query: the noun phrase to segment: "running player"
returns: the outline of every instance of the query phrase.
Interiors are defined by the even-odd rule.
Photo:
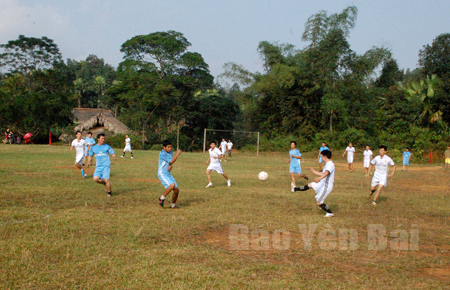
[[[221,141],[219,148],[221,150],[222,156],[221,160],[223,160],[224,157],[226,162],[227,161],[226,158],[226,153],[228,144],[225,139],[222,139],[222,143]]]
[[[295,177],[296,173],[299,177],[302,177],[308,180],[308,178],[305,174],[301,174],[301,164],[300,159],[302,158],[302,154],[301,153],[296,147],[297,144],[296,141],[291,141],[290,144],[291,151],[290,149],[289,153],[290,159],[285,163],[290,163],[290,173],[292,181],[291,186],[297,187],[296,186]]]
[[[84,152],[86,144],[85,140],[81,139],[82,134],[79,130],[76,133],[76,137],[77,138],[72,141],[70,150],[73,151],[74,147],[76,151],[76,155],[75,166],[79,169],[80,169],[82,177],[86,178],[88,177],[83,168],[83,166]]]
[[[315,178],[315,182],[299,187],[295,187],[292,183],[291,188],[291,192],[300,191],[305,191],[311,188],[315,190],[316,194],[315,198],[318,206],[322,209],[328,213],[323,217],[334,217],[334,213],[330,209],[324,202],[326,198],[331,192],[333,188],[334,184],[335,176],[335,168],[334,164],[331,159],[332,155],[332,152],[328,150],[323,150],[321,154],[325,165],[322,172],[311,169],[310,172],[314,174],[320,176]]]
[[[324,150],[330,150],[327,146],[325,142],[322,142],[322,147],[320,147],[318,157],[319,167],[321,171],[322,169],[322,165],[323,163],[322,156],[321,152]]]
[[[167,195],[173,190],[171,209],[179,209],[176,205],[177,197],[178,199],[179,189],[176,181],[171,174],[172,166],[176,161],[178,157],[182,152],[179,148],[174,158],[173,156],[172,143],[170,140],[165,140],[163,143],[163,148],[160,153],[159,157],[158,176],[159,179],[165,188],[163,195],[159,199],[159,205],[164,208],[164,202]]]
[[[116,160],[116,156],[114,151],[108,144],[104,144],[105,140],[105,134],[101,133],[97,135],[97,144],[92,146],[89,151],[89,155],[88,162],[87,166],[90,167],[92,160],[92,156],[96,155],[95,156],[96,162],[96,168],[93,177],[94,181],[100,184],[105,185],[105,190],[108,196],[112,196],[110,177],[110,168],[111,164],[109,156],[110,154],[115,162]]]
[[[124,158],[126,151],[130,152],[131,156],[131,159],[135,158],[133,156],[131,145],[131,140],[128,135],[127,133],[125,140],[125,147],[123,151],[123,156],[122,154],[121,158]]]
[[[370,161],[371,162],[373,158],[373,153],[370,149],[370,145],[366,145],[366,149],[363,154],[363,166],[365,170],[365,175],[369,174]]]
[[[83,162],[83,166],[84,166],[86,162],[86,158],[87,158],[89,154],[89,150],[92,145],[96,144],[95,140],[92,136],[92,132],[88,132],[87,135],[86,139],[85,137],[86,147]]]
[[[408,168],[411,155],[412,155],[411,152],[410,153],[408,146],[403,153],[402,156],[403,154],[403,167],[402,171],[404,171],[408,172]]]
[[[219,174],[223,175],[224,177],[227,181],[227,185],[231,187],[231,181],[228,177],[224,172],[220,161],[220,158],[222,158],[223,154],[217,147],[216,149],[216,143],[217,142],[213,141],[210,144],[209,155],[210,155],[206,164],[210,163],[208,167],[207,166],[206,174],[209,182],[207,186],[205,187],[212,187],[213,185],[211,179],[210,172],[215,171]]]
[[[376,202],[380,195],[383,187],[386,187],[388,177],[393,177],[396,170],[396,167],[393,161],[390,157],[386,155],[387,151],[387,147],[382,144],[379,148],[379,155],[374,158],[371,162],[369,169],[369,173],[373,165],[375,166],[375,171],[374,176],[371,183],[371,192],[369,196],[370,198],[376,191],[376,193],[372,201],[372,205],[376,206],[377,204]],[[389,165],[393,167],[393,172],[389,175]],[[366,174],[366,178],[369,178],[369,174]]]
[[[342,159],[347,153],[347,159],[349,167],[349,172],[352,172],[353,168],[353,163],[354,155],[356,151],[351,142],[350,142],[348,147],[346,149],[343,155],[342,154]]]
[[[227,144],[227,146],[228,156],[231,157],[233,144],[230,139]]]

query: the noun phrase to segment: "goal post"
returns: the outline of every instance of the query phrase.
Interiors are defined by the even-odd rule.
[[[260,136],[260,132],[252,131],[245,131],[227,130],[213,129],[209,129],[205,128],[204,131],[204,136],[203,149],[203,153],[207,152],[206,151],[206,141],[207,131],[225,132],[232,133],[242,133],[253,134],[257,134],[257,156],[259,156],[259,146]]]

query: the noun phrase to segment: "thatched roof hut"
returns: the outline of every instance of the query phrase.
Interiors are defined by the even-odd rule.
[[[114,117],[111,111],[107,109],[76,108],[71,111],[74,117],[74,123],[78,125],[74,129],[74,131],[81,131],[83,135],[90,131],[95,134],[102,133],[106,131],[113,133],[122,133],[126,134],[131,132],[127,126]]]

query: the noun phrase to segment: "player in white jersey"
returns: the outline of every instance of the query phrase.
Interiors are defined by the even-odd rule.
[[[75,166],[79,169],[81,170],[81,175],[86,178],[88,177],[83,168],[83,161],[85,152],[85,148],[86,144],[85,140],[81,139],[82,133],[78,130],[76,133],[76,137],[77,138],[72,141],[70,150],[73,151],[74,147],[76,151],[76,153]]]
[[[333,217],[334,213],[330,209],[324,202],[326,198],[331,192],[333,188],[334,184],[335,176],[335,168],[334,164],[331,159],[332,155],[332,152],[328,150],[323,150],[321,153],[323,162],[325,162],[325,166],[321,172],[311,169],[310,172],[320,177],[315,178],[315,182],[310,183],[306,185],[299,187],[295,187],[292,183],[291,188],[292,192],[299,191],[305,191],[311,188],[315,190],[316,194],[315,198],[318,206],[322,209],[327,212],[325,217]]]
[[[231,157],[232,150],[233,144],[230,139],[227,144],[227,146],[228,156]]]
[[[226,162],[227,160],[226,161],[226,156],[227,148],[228,144],[225,139],[222,139],[222,143],[221,141],[219,148],[221,150],[222,156],[221,161],[224,157]]]
[[[346,149],[343,155],[341,156],[344,157],[346,153],[347,155],[347,160],[349,167],[349,172],[352,172],[353,168],[353,165],[354,155],[356,151],[351,142],[350,142],[348,147]]]
[[[223,175],[224,177],[227,181],[227,185],[231,187],[231,182],[227,175],[224,173],[220,159],[223,155],[221,151],[217,148],[216,147],[216,143],[217,142],[213,141],[210,144],[209,155],[210,155],[208,160],[206,164],[210,163],[208,167],[207,166],[206,174],[209,182],[207,186],[205,187],[212,187],[213,185],[211,179],[210,172],[215,171],[219,174]]]
[[[379,197],[381,193],[382,188],[386,186],[388,177],[393,177],[396,170],[396,167],[393,161],[390,157],[386,155],[387,151],[387,147],[382,144],[379,148],[379,155],[372,159],[369,169],[369,173],[373,165],[375,167],[375,171],[374,176],[371,183],[371,192],[369,197],[376,193],[372,201],[372,205],[376,206],[376,202]],[[391,174],[389,174],[389,166],[393,166],[393,170]],[[365,178],[369,178],[369,174],[367,173]]]
[[[135,158],[133,156],[131,145],[131,140],[128,135],[127,133],[125,140],[125,147],[123,151],[123,156],[122,154],[121,158],[124,158],[126,151],[130,152],[131,156],[131,159]]]
[[[370,162],[372,161],[373,157],[373,153],[370,149],[370,146],[368,145],[366,145],[366,149],[363,153],[363,166],[365,170],[365,175],[368,175],[369,173]]]

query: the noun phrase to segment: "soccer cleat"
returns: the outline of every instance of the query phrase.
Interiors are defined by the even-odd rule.
[[[171,206],[171,209],[179,209],[176,205],[175,206]]]
[[[295,192],[295,187],[296,187],[292,181],[291,186],[291,192]]]
[[[119,156],[122,158],[124,158],[124,156]]]
[[[159,199],[159,205],[162,207],[164,207],[164,200]]]
[[[214,185],[211,183],[209,183],[206,187],[206,188],[211,187]]]
[[[88,175],[85,173],[83,177],[86,178],[88,178]]]
[[[323,217],[328,217],[326,218],[330,217],[334,217],[334,213],[328,213]]]
[[[228,179],[227,182],[228,187],[232,186],[231,185],[231,180]]]
[[[371,204],[374,206],[376,206],[378,204],[374,201],[373,200]]]
[[[309,179],[305,174],[304,177],[306,180],[310,180]]]
[[[131,159],[134,159],[134,157],[131,157]]]

